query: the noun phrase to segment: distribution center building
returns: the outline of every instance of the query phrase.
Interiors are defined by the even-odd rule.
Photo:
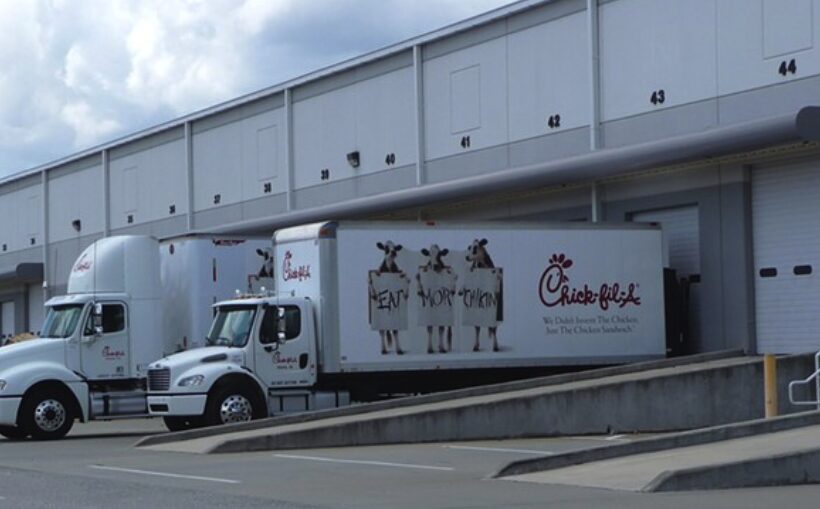
[[[6,335],[39,329],[45,298],[64,293],[71,265],[83,248],[102,236],[145,233],[164,238],[193,233],[272,234],[276,228],[324,219],[385,218],[424,220],[645,221],[662,225],[669,265],[688,286],[691,352],[741,347],[750,352],[806,352],[820,349],[813,321],[820,302],[820,172],[820,108],[820,50],[813,45],[820,32],[820,0],[524,0],[474,18],[3,179],[0,184],[0,332]]]

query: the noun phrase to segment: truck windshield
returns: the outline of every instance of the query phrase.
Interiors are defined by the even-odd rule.
[[[207,338],[207,346],[221,346],[242,347],[247,344],[256,312],[256,306],[233,306],[229,307],[220,307]]]
[[[78,323],[84,307],[84,305],[64,305],[62,306],[52,306],[49,310],[41,332],[41,337],[48,338],[66,338],[72,335]]]

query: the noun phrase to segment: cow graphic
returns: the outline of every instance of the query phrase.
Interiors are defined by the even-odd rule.
[[[486,248],[488,243],[487,239],[475,239],[467,249],[466,259],[468,266],[464,281],[459,292],[463,305],[463,325],[473,326],[475,330],[475,339],[473,351],[480,351],[480,332],[485,326],[493,343],[493,351],[499,352],[497,333],[498,324],[503,320],[503,269],[496,268]]]
[[[419,325],[426,326],[428,338],[427,354],[431,354],[435,352],[433,345],[434,328],[438,328],[438,351],[443,354],[452,350],[452,343],[454,316],[453,296],[455,295],[456,275],[452,268],[445,263],[444,259],[449,253],[449,249],[440,249],[437,244],[432,244],[429,249],[422,249],[421,254],[428,259],[426,264],[419,267],[419,271],[416,277],[419,299]]]
[[[379,332],[381,343],[381,354],[387,354],[391,344],[395,342],[395,353],[402,356],[405,352],[401,347],[399,340],[399,330],[407,330],[407,322],[409,290],[409,278],[399,267],[396,259],[403,246],[388,240],[384,243],[378,242],[376,247],[383,252],[383,259],[378,269],[369,271],[368,276],[368,286],[371,329]]]
[[[266,248],[264,249],[256,249],[256,253],[262,258],[262,265],[257,275],[257,279],[266,278],[272,278],[273,276],[274,263],[273,256],[271,248]]]

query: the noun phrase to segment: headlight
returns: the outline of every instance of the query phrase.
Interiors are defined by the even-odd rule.
[[[0,379],[0,391],[2,391],[6,388],[7,382],[4,380]]]
[[[192,375],[194,376],[185,377],[179,381],[178,386],[183,387],[198,386],[202,384],[204,380],[204,375]]]

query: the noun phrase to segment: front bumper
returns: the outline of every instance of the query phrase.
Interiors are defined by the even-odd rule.
[[[17,418],[19,407],[23,397],[6,397],[4,398],[0,398],[0,425],[12,426],[16,425]]]
[[[207,394],[177,394],[179,395],[170,394],[168,395],[148,395],[147,400],[150,415],[163,416],[198,416],[204,414],[207,398]]]

